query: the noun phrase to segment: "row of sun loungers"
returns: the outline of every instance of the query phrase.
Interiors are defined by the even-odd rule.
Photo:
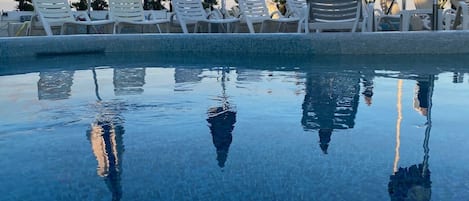
[[[34,27],[41,26],[46,35],[65,34],[75,33],[78,27],[86,27],[86,33],[110,33],[119,34],[127,27],[138,27],[139,32],[143,32],[145,27],[153,27],[154,32],[164,33],[169,32],[171,23],[179,26],[183,33],[198,32],[238,32],[243,25],[249,33],[266,32],[281,32],[285,31],[303,33],[314,31],[318,32],[326,30],[354,31],[373,31],[378,30],[377,25],[384,21],[396,18],[400,20],[400,30],[408,30],[411,17],[418,14],[431,14],[431,9],[416,9],[412,11],[403,10],[398,13],[389,13],[390,8],[377,9],[373,3],[366,3],[362,0],[286,0],[287,12],[283,15],[279,12],[269,13],[265,0],[238,0],[238,13],[229,14],[224,10],[214,10],[208,11],[204,9],[201,0],[172,0],[172,6],[174,14],[167,18],[160,19],[145,15],[141,0],[109,0],[109,6],[108,19],[92,21],[86,12],[77,15],[72,11],[67,0],[33,0],[35,15],[30,22],[27,32],[31,33]],[[458,1],[451,10],[451,3],[447,3],[446,8],[441,14],[442,24],[448,29],[455,28],[469,29],[469,16],[467,4],[463,1]]]
[[[85,26],[94,33],[98,32],[119,34],[127,26],[154,26],[157,33],[168,32],[168,24],[175,23],[179,25],[183,33],[191,33],[193,27],[193,32],[198,32],[202,26],[206,27],[205,31],[212,32],[211,28],[215,26],[218,32],[238,32],[240,26],[246,26],[249,33],[264,32],[281,32],[293,27],[294,32],[307,32],[311,30],[334,29],[347,29],[355,31],[360,24],[363,17],[361,9],[362,5],[361,0],[315,0],[308,4],[303,0],[287,0],[288,11],[284,16],[280,12],[274,13],[269,13],[265,0],[239,0],[239,15],[235,17],[227,14],[227,12],[206,11],[203,7],[201,0],[172,0],[174,15],[166,19],[155,19],[145,16],[141,0],[110,0],[108,19],[93,21],[85,14],[75,16],[67,0],[32,0],[36,13],[27,32],[31,32],[34,26],[40,24],[47,35],[66,34],[73,28]],[[95,30],[97,26],[104,27],[99,31]]]

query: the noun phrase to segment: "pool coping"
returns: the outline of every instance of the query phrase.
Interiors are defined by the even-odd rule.
[[[289,55],[383,55],[422,54],[469,54],[469,31],[457,31],[443,31],[431,32],[427,31],[415,32],[382,32],[350,33],[339,32],[333,33],[321,33],[299,34],[294,33],[266,34],[133,34],[111,35],[72,35],[47,37],[43,36],[19,37],[0,37],[0,59],[16,57],[26,57],[46,55],[64,55],[90,53],[124,53],[129,52],[136,53],[140,52],[167,53],[183,53],[223,55],[263,55],[267,54],[272,55],[280,54]]]

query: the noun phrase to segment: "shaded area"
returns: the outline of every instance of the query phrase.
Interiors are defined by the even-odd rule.
[[[205,68],[208,66],[234,66],[238,69],[286,70],[325,71],[349,70],[368,71],[370,66],[375,70],[401,71],[409,74],[416,73],[414,74],[429,73],[436,74],[449,71],[454,72],[465,73],[469,72],[469,57],[463,54],[459,55],[445,55],[444,57],[437,55],[414,55],[410,58],[399,55],[348,56],[347,55],[337,56],[312,56],[286,55],[280,56],[276,54],[247,54],[243,55],[221,54],[207,54],[203,52],[198,54],[182,53],[168,53],[162,52],[157,54],[153,53],[124,53],[86,54],[80,54],[56,56],[10,58],[6,58],[0,61],[0,75],[4,75],[44,71],[48,69],[65,70],[81,70],[101,66],[111,66],[114,68],[133,68],[137,66],[144,67],[165,67],[172,68],[176,66],[180,68]]]

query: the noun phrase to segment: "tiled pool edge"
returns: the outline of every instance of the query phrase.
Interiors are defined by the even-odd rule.
[[[266,54],[328,55],[364,55],[383,54],[387,55],[394,54],[469,54],[469,31],[440,31],[438,32],[385,32],[363,33],[324,33],[302,34],[138,34],[116,35],[79,35],[46,37],[42,36],[10,38],[0,38],[0,58],[23,57],[42,55],[88,53],[102,52],[109,53],[138,52],[192,53],[203,54],[234,54],[238,55],[249,54],[259,55]]]

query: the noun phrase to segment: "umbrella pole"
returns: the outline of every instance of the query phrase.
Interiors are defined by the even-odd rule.
[[[226,7],[226,0],[221,0],[221,8],[222,18],[225,19]]]
[[[90,18],[91,20],[91,0],[87,0],[87,9],[88,15]]]
[[[438,9],[439,11],[438,4],[438,0],[433,0],[433,10],[432,12],[433,16],[432,25],[432,29],[435,31],[439,29],[438,26]]]
[[[101,101],[102,100],[99,94],[99,87],[97,77],[96,71],[94,66],[92,69],[93,77],[95,88],[95,94],[98,101]]]

